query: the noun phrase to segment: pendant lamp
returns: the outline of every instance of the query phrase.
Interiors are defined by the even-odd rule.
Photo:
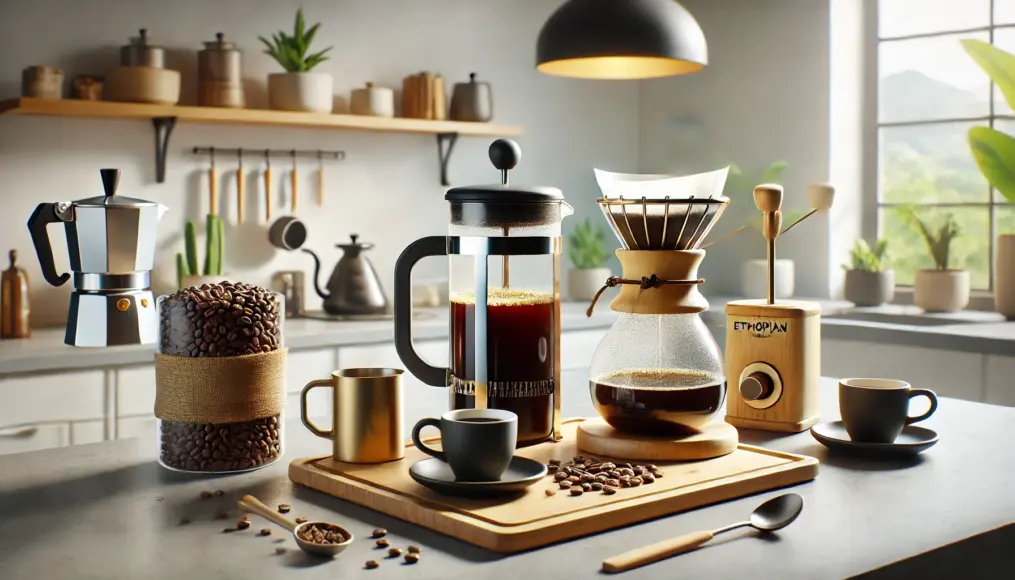
[[[707,65],[707,45],[703,32],[694,17],[675,0],[568,0],[550,16],[539,33],[537,44],[537,70],[547,75],[595,79],[642,79],[695,73]]]

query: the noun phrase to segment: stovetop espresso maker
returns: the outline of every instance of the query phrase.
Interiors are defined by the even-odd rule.
[[[167,208],[161,204],[115,195],[121,171],[103,168],[100,172],[105,195],[76,201],[39,204],[27,222],[45,279],[53,286],[61,286],[73,277],[74,288],[72,292],[64,342],[71,346],[92,347],[137,344],[154,344],[157,340],[157,317],[150,281],[155,252],[157,223]],[[72,273],[57,274],[47,227],[51,223],[64,223]]]
[[[518,444],[523,445],[561,438],[560,421],[560,310],[559,287],[561,251],[561,220],[574,212],[557,188],[508,186],[506,178],[521,156],[515,142],[501,139],[490,145],[490,159],[501,172],[501,184],[450,188],[445,197],[450,207],[450,235],[424,237],[410,244],[399,257],[395,271],[395,334],[397,354],[410,372],[426,384],[449,388],[452,409],[493,408],[514,412],[518,417]],[[449,255],[450,269],[450,367],[434,367],[419,357],[412,344],[411,270],[423,257]]]

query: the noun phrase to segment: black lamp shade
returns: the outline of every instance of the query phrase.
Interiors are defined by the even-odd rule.
[[[597,79],[639,79],[696,73],[707,65],[707,44],[702,30],[692,15],[674,0],[569,0],[550,16],[540,32],[537,43],[537,70],[548,75]]]

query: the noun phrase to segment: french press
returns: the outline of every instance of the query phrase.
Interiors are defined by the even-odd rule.
[[[396,350],[406,368],[425,384],[450,388],[450,408],[495,408],[514,412],[518,417],[518,445],[560,439],[560,273],[562,244],[561,220],[574,212],[558,188],[508,186],[508,173],[519,162],[520,150],[516,142],[500,139],[492,143],[488,151],[493,165],[501,171],[501,184],[451,188],[444,197],[450,204],[450,235],[424,237],[410,244],[396,261],[394,309]],[[412,340],[411,268],[423,257],[449,255],[450,325],[450,368],[429,365],[415,351]]]

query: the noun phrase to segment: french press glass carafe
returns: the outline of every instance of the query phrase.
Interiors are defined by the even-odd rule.
[[[560,438],[560,300],[561,220],[574,212],[557,188],[509,186],[507,175],[521,157],[517,143],[503,139],[492,142],[489,152],[494,166],[501,170],[502,184],[451,188],[446,195],[451,214],[449,235],[424,237],[410,244],[399,257],[395,271],[395,343],[400,358],[410,372],[428,385],[450,388],[450,408],[496,408],[514,412],[518,417],[518,441],[520,445]],[[435,367],[422,360],[413,347],[411,335],[411,269],[422,257],[448,255],[450,268],[450,368]]]

